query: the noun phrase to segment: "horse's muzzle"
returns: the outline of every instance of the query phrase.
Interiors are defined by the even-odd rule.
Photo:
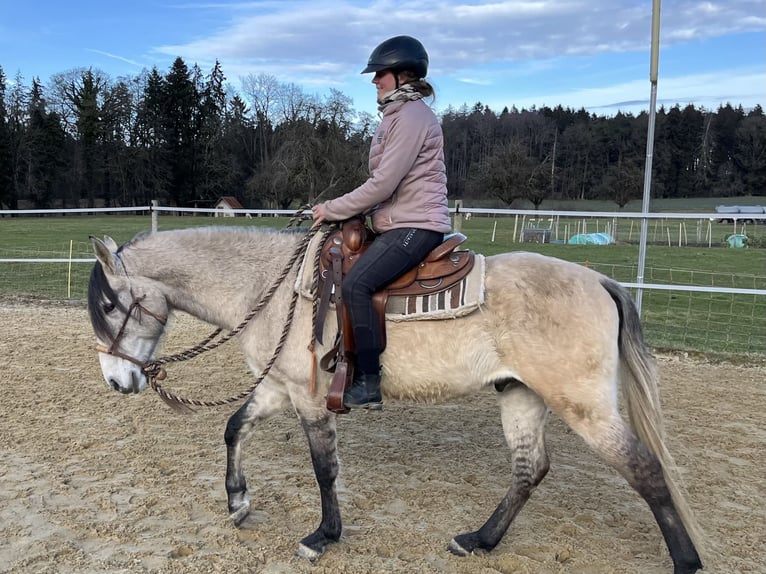
[[[140,391],[140,385],[135,376],[131,376],[131,385],[127,387],[124,387],[118,383],[116,379],[112,378],[108,381],[113,390],[117,391],[123,394],[138,394]]]

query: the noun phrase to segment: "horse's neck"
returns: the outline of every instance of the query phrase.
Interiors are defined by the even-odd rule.
[[[213,230],[168,232],[149,238],[137,250],[141,255],[135,259],[139,274],[151,279],[160,285],[170,306],[216,325],[229,328],[237,324],[262,294],[274,281],[284,267],[297,242],[289,235],[253,229],[249,232],[237,229],[217,228]]]

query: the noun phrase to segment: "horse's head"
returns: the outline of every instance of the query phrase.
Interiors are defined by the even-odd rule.
[[[121,251],[110,237],[100,238],[90,237],[97,259],[90,278],[88,292],[88,306],[91,323],[98,341],[97,349],[103,376],[110,387],[123,393],[137,393],[147,387],[147,378],[141,367],[151,358],[167,322],[168,304],[163,294],[152,280],[128,273],[120,256]]]

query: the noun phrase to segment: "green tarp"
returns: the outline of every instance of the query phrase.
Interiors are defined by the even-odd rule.
[[[732,248],[743,248],[747,247],[747,243],[748,237],[743,234],[731,234],[727,239],[728,246]]]
[[[578,234],[573,236],[568,240],[568,244],[573,245],[606,245],[614,243],[614,239],[609,233],[590,233],[586,234]]]

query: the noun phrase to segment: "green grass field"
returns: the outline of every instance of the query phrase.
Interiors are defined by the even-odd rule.
[[[642,314],[648,341],[658,347],[720,353],[766,353],[766,296],[644,290]],[[649,283],[752,289],[766,289],[766,248],[734,249],[722,246],[732,226],[699,222],[694,230],[688,220],[685,229],[676,221],[650,223],[644,282]],[[139,232],[151,230],[151,215],[142,216],[82,215],[0,218],[0,258],[44,258],[63,259],[72,258],[92,258],[89,235],[110,235],[120,244]],[[617,220],[611,229],[618,242],[607,246],[523,243],[517,242],[520,222],[512,217],[475,217],[462,223],[462,231],[470,238],[466,246],[486,255],[518,250],[533,251],[586,265],[622,282],[637,282],[639,220]],[[0,296],[85,300],[90,263],[0,263]],[[252,225],[285,228],[288,218],[222,218],[160,214],[158,228],[164,230],[211,225]],[[605,231],[605,221],[560,221],[556,234],[563,241],[567,230],[571,236],[578,225],[590,231]],[[748,228],[748,236],[763,237],[766,224]],[[684,246],[678,247],[680,237]]]

